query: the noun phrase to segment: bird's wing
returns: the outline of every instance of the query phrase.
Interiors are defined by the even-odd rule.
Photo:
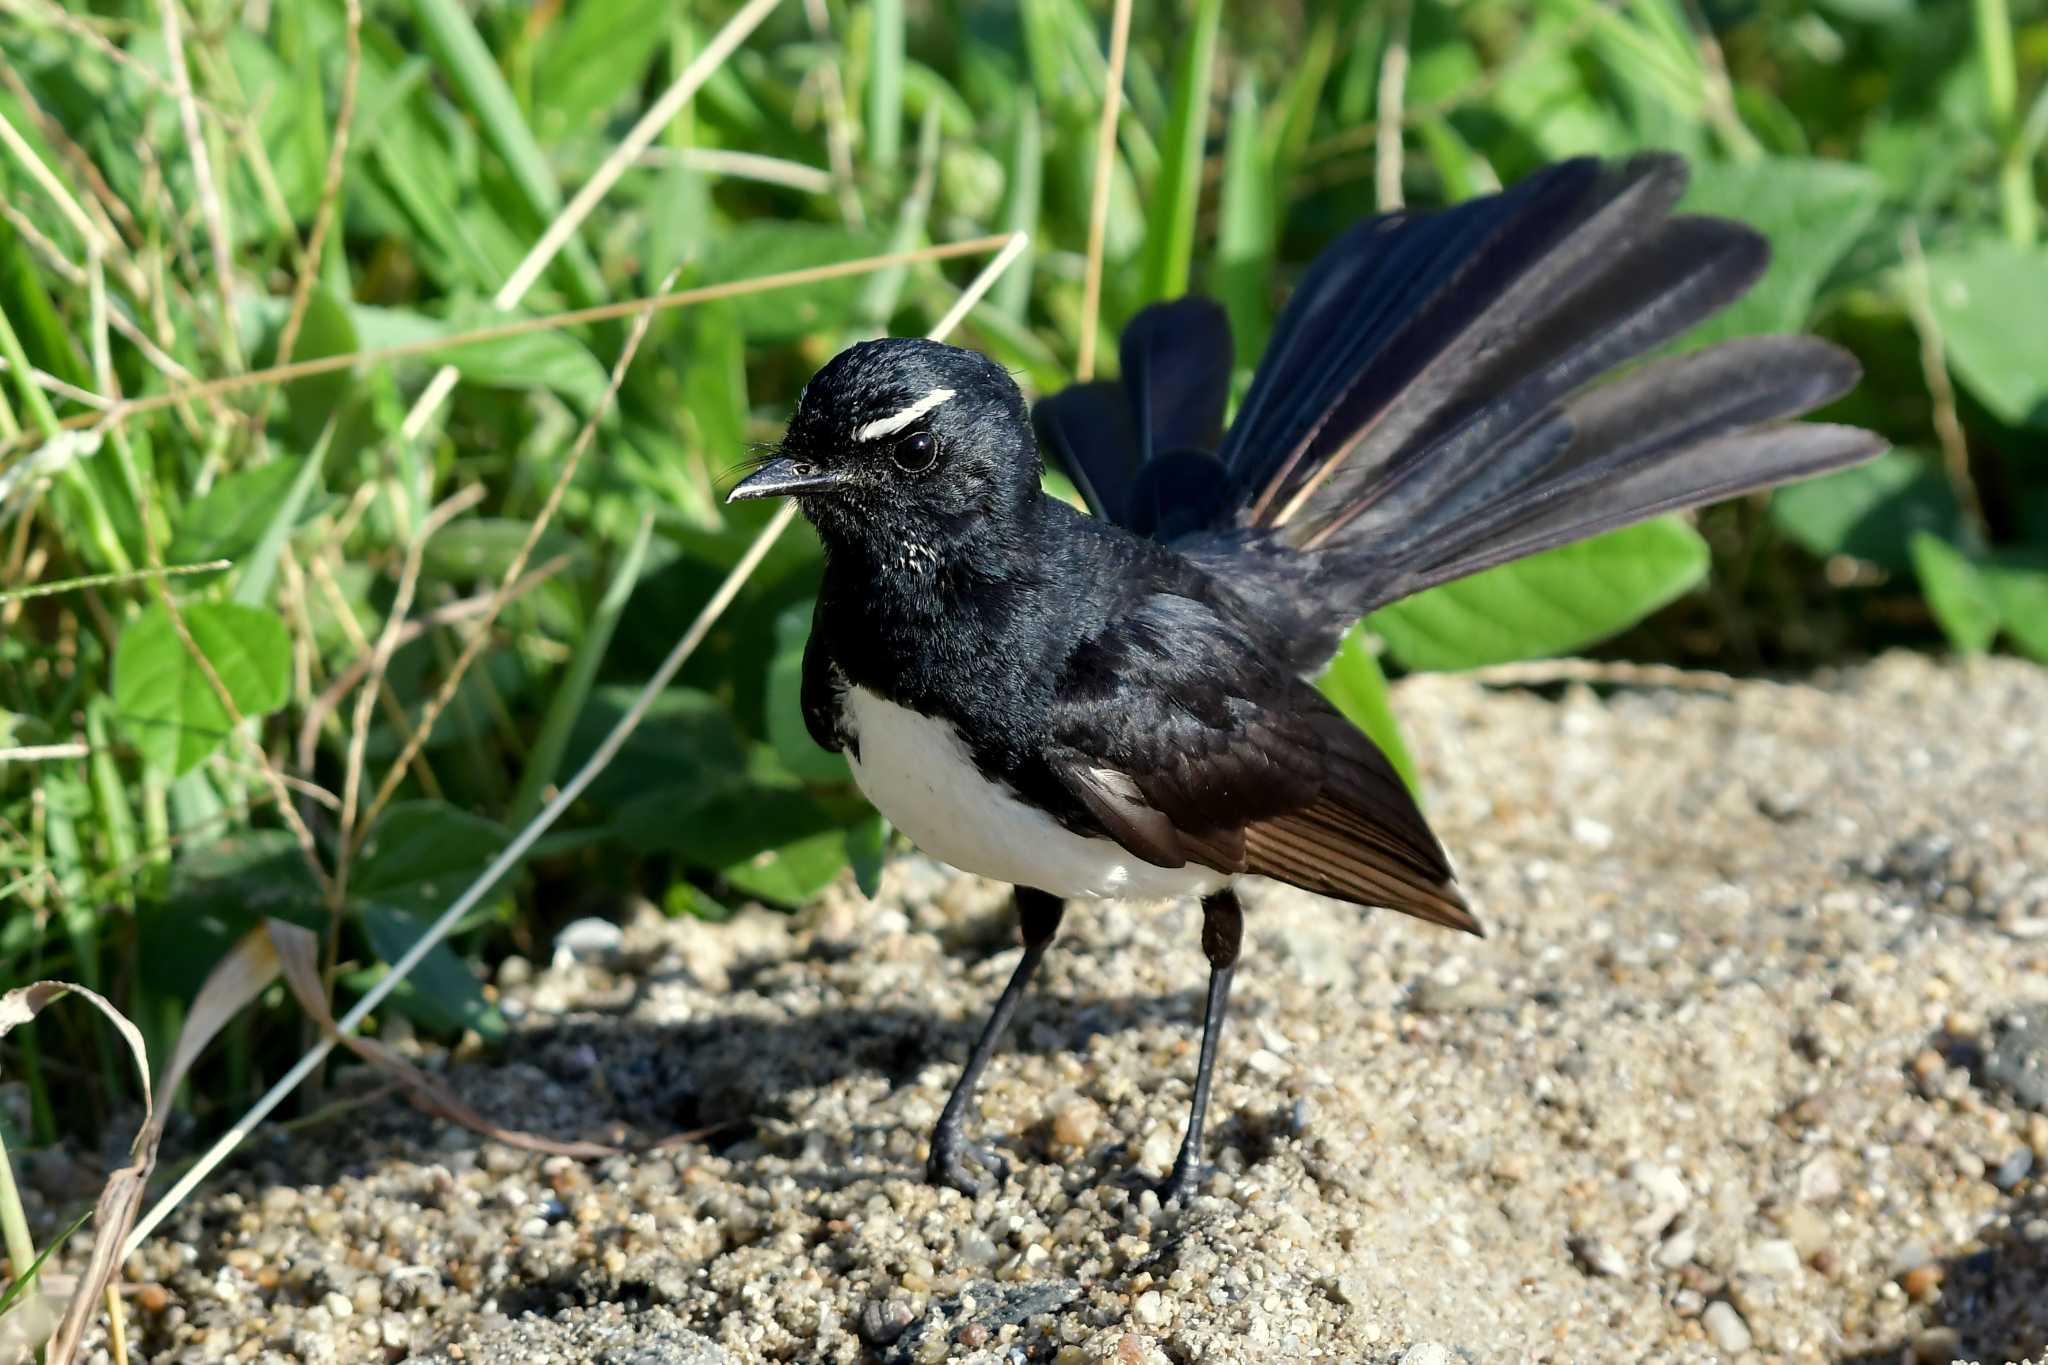
[[[821,621],[823,596],[814,610],[812,625],[803,654],[800,681],[800,705],[806,728],[814,742],[828,751],[838,752],[846,746],[840,730],[840,694],[844,689],[844,682],[830,658]]]
[[[1389,760],[1310,687],[1263,657],[1245,637],[1204,603],[1164,592],[1144,598],[1073,652],[1057,685],[1045,758],[1052,775],[1099,829],[1141,858],[1164,867],[1196,862],[1226,872],[1268,876],[1334,898],[1393,909],[1450,927],[1479,932],[1440,846]]]

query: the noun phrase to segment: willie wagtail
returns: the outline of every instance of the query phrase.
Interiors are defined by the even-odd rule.
[[[1478,934],[1447,857],[1387,757],[1310,685],[1350,625],[1375,608],[1428,587],[1642,519],[1846,466],[1880,453],[1882,441],[1859,429],[1788,421],[1850,390],[1860,373],[1850,354],[1811,336],[1749,336],[1602,376],[1661,347],[1745,292],[1766,268],[1766,240],[1739,222],[1670,213],[1687,179],[1680,159],[1652,154],[1615,166],[1584,158],[1548,167],[1504,191],[1440,211],[1386,213],[1356,225],[1311,265],[1282,313],[1233,423],[1224,430],[1233,345],[1222,310],[1195,296],[1144,309],[1121,335],[1121,381],[1073,385],[1028,409],[1010,375],[979,353],[921,340],[868,340],[837,355],[805,388],[779,450],[731,491],[731,499],[795,496],[825,545],[825,571],[802,670],[801,709],[816,742],[845,754],[862,792],[924,851],[963,870],[1014,884],[1024,952],[931,1136],[928,1177],[972,1193],[1007,1171],[1002,1159],[965,1143],[963,1119],[977,1081],[1072,898],[1201,898],[1210,983],[1189,1122],[1164,1197],[1186,1197],[1197,1178],[1211,1073],[1243,927],[1234,881],[1251,874]],[[1041,446],[1075,482],[1093,516],[1041,491]]]

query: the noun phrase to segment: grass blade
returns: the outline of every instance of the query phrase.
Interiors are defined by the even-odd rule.
[[[1270,176],[1271,164],[1264,155],[1259,96],[1249,76],[1241,80],[1233,95],[1226,140],[1220,202],[1215,292],[1228,313],[1241,368],[1261,354],[1272,322],[1268,286],[1274,275],[1277,194]]]
[[[528,126],[510,88],[466,12],[453,0],[413,0],[413,9],[440,66],[477,117],[480,131],[506,164],[522,197],[536,217],[545,221],[559,215],[564,203],[551,167]],[[581,239],[573,236],[564,244],[562,282],[573,301],[582,307],[603,299],[603,282]]]
[[[1222,10],[1221,0],[1201,0],[1175,63],[1173,106],[1164,143],[1159,177],[1154,189],[1143,254],[1141,300],[1150,302],[1185,294],[1188,287],[1203,166],[1215,54]]]
[[[253,548],[233,591],[232,601],[257,607],[269,600],[270,590],[281,553],[297,524],[307,500],[318,483],[327,452],[338,422],[331,418],[323,429],[321,435]]]
[[[890,246],[891,252],[904,253],[913,250],[925,234],[935,183],[940,137],[940,120],[936,107],[928,107],[921,125],[917,176],[903,206]],[[861,313],[878,334],[884,332],[900,298],[908,272],[908,264],[899,264],[875,273],[862,293]]]
[[[1004,226],[1008,231],[1028,233],[1036,229],[1040,216],[1043,187],[1043,128],[1038,104],[1028,87],[1019,90],[1015,114],[1004,215]],[[1028,308],[1032,278],[1031,253],[1027,250],[990,293],[991,308],[1007,317],[1022,321]]]
[[[652,537],[652,512],[644,514],[601,599],[554,694],[526,762],[505,819],[512,825],[524,825],[540,808],[545,790],[553,781],[577,719],[581,714],[614,632],[634,588],[638,583]]]
[[[900,162],[903,112],[903,75],[906,37],[903,0],[875,0],[871,8],[870,57],[867,79],[867,150],[869,162],[885,180],[892,178]]]

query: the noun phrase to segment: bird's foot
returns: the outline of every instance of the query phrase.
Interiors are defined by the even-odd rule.
[[[1180,1159],[1166,1178],[1154,1181],[1134,1171],[1119,1182],[1136,1193],[1148,1190],[1154,1194],[1162,1207],[1176,1206],[1185,1207],[1193,1198],[1201,1186],[1216,1169],[1213,1165]]]
[[[989,1148],[966,1142],[958,1127],[942,1123],[932,1134],[925,1175],[929,1183],[954,1189],[971,1197],[977,1196],[1008,1179],[1010,1168],[1007,1160]],[[987,1174],[978,1174],[970,1168],[970,1163]]]

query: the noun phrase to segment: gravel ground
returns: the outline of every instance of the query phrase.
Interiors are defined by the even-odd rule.
[[[755,911],[721,927],[631,914],[616,944],[592,934],[580,961],[508,965],[497,984],[517,1035],[502,1053],[447,1064],[461,1092],[496,1120],[557,1136],[634,1139],[714,1129],[642,1154],[587,1163],[507,1149],[382,1098],[321,1129],[265,1132],[132,1263],[142,1352],[154,1362],[434,1360],[686,1365],[770,1360],[1023,1362],[1939,1361],[2048,1355],[2048,672],[2006,660],[1952,668],[1904,655],[1796,686],[1743,682],[1725,693],[1496,691],[1448,677],[1409,680],[1396,698],[1431,789],[1431,810],[1492,930],[1483,942],[1258,886],[1212,1113],[1213,1178],[1185,1212],[1120,1183],[1170,1164],[1191,1082],[1203,965],[1193,907],[1076,907],[984,1088],[979,1131],[1010,1155],[1014,1175],[979,1200],[920,1183],[923,1143],[975,1029],[1016,959],[1001,890],[905,857],[874,907],[849,891],[796,920]]]

